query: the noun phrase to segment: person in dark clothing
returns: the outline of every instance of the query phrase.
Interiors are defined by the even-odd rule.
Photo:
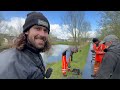
[[[50,49],[51,45],[48,39],[48,37],[50,30],[50,25],[47,19],[42,13],[38,12],[32,12],[27,14],[27,17],[23,26],[23,33],[18,36],[14,42],[13,48],[11,48],[0,53],[0,79],[42,79],[49,78],[52,72],[52,68],[49,68],[46,70],[44,65],[42,57],[40,53],[43,52],[47,51]]]
[[[68,68],[70,68],[71,67],[70,62],[73,61],[73,54],[78,52],[78,48],[76,47],[70,47],[66,49],[66,57],[68,64]]]
[[[77,47],[73,47],[69,49],[71,50],[71,52],[70,57],[71,55],[71,61],[73,61],[73,54],[78,52],[78,48]]]
[[[66,53],[66,57],[68,61],[69,57],[72,62],[73,58],[73,54],[78,52],[78,48],[76,47],[70,47],[66,49],[63,53]]]
[[[106,47],[107,45],[107,50],[105,50],[106,52],[104,56],[99,70],[95,78],[96,79],[120,79],[120,43],[118,37],[117,37],[114,35],[109,35],[105,37],[102,42],[105,43]]]

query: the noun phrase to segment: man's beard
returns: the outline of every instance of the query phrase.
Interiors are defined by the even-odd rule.
[[[40,39],[44,41],[45,43],[47,40],[47,38],[43,36],[37,36],[33,37],[36,39]]]
[[[45,46],[47,39],[46,37],[40,36],[35,36],[34,39],[30,40],[29,38],[28,40],[30,44],[32,44],[33,47],[37,49],[43,50]],[[39,40],[43,43],[38,43],[40,44],[36,43],[37,41],[36,40]],[[39,42],[40,41],[38,41],[38,42]]]

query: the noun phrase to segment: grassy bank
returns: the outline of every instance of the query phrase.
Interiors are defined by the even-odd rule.
[[[4,50],[10,48],[7,46],[0,46],[0,52],[2,52]]]
[[[81,71],[82,72],[86,63],[87,55],[88,55],[89,47],[91,45],[88,44],[84,46],[81,48],[81,52],[80,50],[79,52],[74,54],[73,57],[73,61],[71,63],[71,70],[74,68],[79,68]],[[61,70],[62,72],[61,68],[62,64],[61,60],[55,63],[48,64],[47,67],[49,67],[53,68],[53,72],[50,78],[51,79],[68,79],[66,78],[71,79],[69,78],[74,79],[81,79],[81,75],[73,75],[72,72],[67,72],[67,76],[65,77],[63,76]]]
[[[72,42],[65,41],[67,42],[52,42],[52,45],[62,44],[63,45],[74,45],[74,43]]]

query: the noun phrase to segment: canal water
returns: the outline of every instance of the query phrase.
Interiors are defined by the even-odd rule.
[[[41,54],[43,58],[45,66],[48,62],[49,63],[56,62],[60,60],[62,60],[62,54],[64,50],[70,47],[69,45],[53,45],[49,52],[43,53],[41,53]]]

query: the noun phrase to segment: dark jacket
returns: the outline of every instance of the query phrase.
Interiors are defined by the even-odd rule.
[[[63,51],[62,55],[66,55],[66,58],[68,61],[71,56],[71,62],[73,58],[73,52],[71,47],[70,47],[68,48],[67,49]]]
[[[44,79],[45,69],[44,64],[43,66],[43,61],[41,56],[42,55],[32,49],[27,48],[22,51],[20,51],[14,48],[12,48],[7,50],[6,50],[0,53],[0,79]]]
[[[101,64],[100,68],[96,76],[96,79],[120,79],[120,43],[116,43],[114,42],[107,50],[107,52],[106,52]]]

